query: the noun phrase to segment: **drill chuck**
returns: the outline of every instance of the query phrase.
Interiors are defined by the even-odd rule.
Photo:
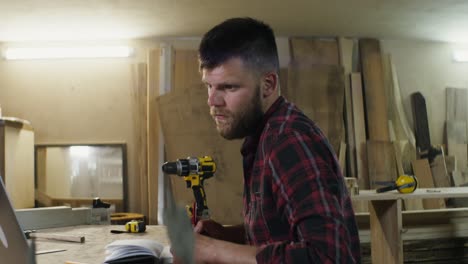
[[[179,176],[200,175],[204,175],[204,178],[208,178],[212,176],[216,170],[216,166],[214,162],[210,157],[206,156],[202,158],[193,157],[189,157],[185,159],[178,159],[174,162],[165,162],[162,167],[163,172],[169,174],[174,174]]]
[[[177,161],[173,162],[165,162],[162,167],[163,172],[169,174],[175,174],[181,176],[187,176],[189,172],[189,164],[188,159],[178,159]]]

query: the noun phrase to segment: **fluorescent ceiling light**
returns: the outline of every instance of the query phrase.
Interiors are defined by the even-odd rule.
[[[453,60],[457,62],[468,62],[468,50],[457,50],[453,51]]]
[[[132,48],[125,46],[100,46],[98,47],[52,47],[30,48],[9,48],[6,50],[4,55],[7,60],[43,59],[50,59],[73,58],[108,58],[129,57],[133,52]]]

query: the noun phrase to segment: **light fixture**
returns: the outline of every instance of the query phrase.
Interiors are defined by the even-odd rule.
[[[454,50],[452,56],[453,54],[453,60],[456,62],[468,62],[468,51],[467,49],[461,50],[462,49],[458,50]]]
[[[44,59],[52,59],[75,58],[119,58],[128,57],[133,54],[133,48],[126,46],[94,46],[90,47],[84,46],[82,47],[46,47],[30,48],[26,47],[16,48],[6,48],[4,55],[5,59],[10,60]]]

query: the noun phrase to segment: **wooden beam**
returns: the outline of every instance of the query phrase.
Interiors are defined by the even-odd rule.
[[[160,59],[161,49],[153,49],[148,54],[148,62],[147,109],[148,118],[147,119],[147,151],[148,160],[147,164],[148,182],[147,190],[148,194],[148,209],[147,220],[149,224],[153,225],[157,224],[158,210],[158,198],[159,176],[160,166],[159,162],[160,134],[160,122],[157,107],[157,100],[156,100],[160,93],[160,84],[159,80],[160,68]]]

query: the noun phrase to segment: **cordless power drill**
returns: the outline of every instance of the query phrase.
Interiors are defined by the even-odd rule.
[[[185,180],[187,188],[191,188],[195,197],[195,201],[192,207],[187,207],[192,224],[195,225],[200,220],[210,218],[205,191],[203,186],[204,180],[213,177],[216,170],[216,164],[210,156],[205,156],[203,157],[189,157],[185,159],[178,159],[174,162],[165,162],[162,167],[163,172],[169,174],[175,174],[182,177]]]

